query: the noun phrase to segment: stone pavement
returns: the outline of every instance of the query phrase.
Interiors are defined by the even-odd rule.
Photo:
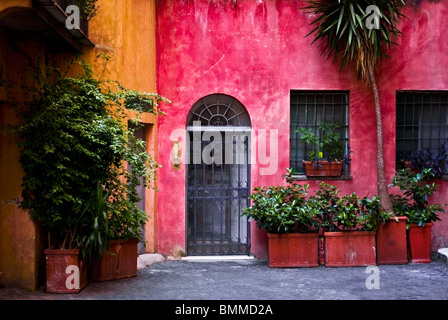
[[[78,294],[48,294],[41,290],[31,292],[13,288],[0,288],[0,300],[190,300],[238,300],[242,301],[273,300],[448,300],[448,271],[447,252],[440,251],[431,263],[419,264],[410,263],[405,265],[382,265],[369,269],[365,267],[346,267],[330,268],[323,266],[308,268],[269,268],[266,260],[249,257],[245,259],[225,259],[185,258],[174,260],[169,260],[158,254],[140,256],[138,275],[132,278],[105,282],[91,282]]]

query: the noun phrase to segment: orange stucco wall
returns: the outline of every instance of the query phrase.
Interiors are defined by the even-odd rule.
[[[82,53],[86,59],[94,64],[96,71],[102,72],[103,66],[102,61],[96,61],[94,57],[103,52],[111,57],[103,77],[120,81],[125,87],[146,92],[156,92],[155,20],[155,0],[98,0],[99,11],[97,16],[92,19],[89,25],[89,37],[96,47],[84,47]],[[21,287],[34,290],[43,282],[41,275],[44,267],[43,250],[45,246],[45,237],[37,225],[31,221],[27,212],[18,208],[21,191],[21,181],[23,173],[19,160],[19,151],[16,144],[16,136],[9,134],[0,134],[0,271],[3,275],[0,285]],[[50,43],[39,32],[16,32],[0,27],[0,66],[3,66],[3,78],[9,82],[21,81],[21,70],[26,69],[27,60],[13,48],[18,48],[34,59],[43,61],[46,55],[62,66],[68,57],[75,53],[62,38]],[[5,88],[0,87],[0,127],[16,122],[15,111],[6,104],[7,96]],[[30,10],[31,0],[7,0],[0,3],[0,20],[14,9]],[[146,116],[146,121],[149,127],[148,134],[148,150],[155,156],[156,123],[155,118]],[[155,246],[154,225],[148,224],[147,229],[148,251],[152,251]],[[147,200],[148,215],[155,215],[155,194],[148,190]],[[27,98],[18,86],[12,89],[21,100]]]

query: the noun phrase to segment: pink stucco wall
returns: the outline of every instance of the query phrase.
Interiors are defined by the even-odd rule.
[[[309,25],[313,18],[298,8],[304,6],[303,0],[181,0],[158,0],[157,5],[157,34],[158,92],[171,100],[172,104],[165,109],[166,115],[159,119],[158,160],[163,166],[159,171],[158,216],[158,250],[163,253],[169,253],[175,247],[185,248],[185,166],[179,171],[173,170],[170,161],[171,140],[179,138],[179,134],[171,135],[177,129],[185,129],[187,116],[193,104],[202,97],[214,93],[228,94],[239,100],[248,110],[255,136],[261,129],[278,130],[278,163],[271,175],[262,175],[269,165],[261,165],[256,154],[252,154],[251,186],[285,184],[282,176],[289,165],[289,93],[293,89],[334,90],[350,90],[350,144],[354,154],[351,169],[353,180],[330,181],[344,192],[356,191],[360,195],[376,195],[376,126],[372,96],[368,88],[357,82],[356,75],[349,70],[343,71],[322,57],[318,47],[311,44],[312,38],[304,36],[311,30]],[[378,79],[384,118],[385,159],[388,179],[395,173],[395,90],[448,90],[448,37],[444,35],[445,19],[448,13],[448,0],[433,4],[425,0],[419,9],[406,8],[404,12],[408,17],[401,25],[404,36],[390,52],[390,56],[379,68]],[[433,230],[433,251],[448,244],[448,217],[442,216],[443,222],[437,222]],[[252,253],[260,257],[267,257],[267,242],[264,234],[252,226]],[[436,201],[448,202],[447,183],[442,181]],[[310,181],[311,186],[316,186],[320,181]]]

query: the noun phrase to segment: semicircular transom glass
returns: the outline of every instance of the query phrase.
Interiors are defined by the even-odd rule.
[[[207,126],[222,127],[226,126],[245,127],[250,127],[250,119],[247,110],[239,101],[232,97],[224,94],[213,94],[204,97],[197,101],[193,106],[188,116],[187,122],[187,126],[193,126],[195,122],[199,121],[202,126]]]

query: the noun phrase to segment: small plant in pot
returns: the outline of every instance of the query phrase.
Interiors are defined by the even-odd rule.
[[[435,222],[440,220],[439,213],[447,213],[444,208],[447,204],[430,204],[429,199],[437,190],[438,186],[435,182],[427,181],[434,177],[432,170],[428,168],[424,168],[421,172],[418,173],[408,168],[397,171],[389,187],[398,187],[402,194],[390,194],[396,215],[407,217],[407,223],[408,247],[412,263],[427,263],[431,262],[430,253],[431,255],[431,233],[432,227]]]
[[[110,193],[105,191],[103,186],[98,185],[95,197],[86,207],[85,211],[89,218],[85,220],[84,230],[82,229],[83,254],[88,258],[89,278],[94,281],[102,281],[115,280],[137,276],[137,247],[138,243],[141,239],[141,229],[143,229],[148,218],[145,212],[136,207],[129,209],[129,204],[120,205]]]
[[[336,186],[321,182],[315,195],[310,198],[317,204],[325,241],[325,266],[330,267],[359,266],[372,265],[376,265],[376,254],[375,235],[378,227],[379,205],[379,199],[377,196],[367,197],[360,197],[354,193],[346,195],[339,195],[339,190]]]
[[[417,173],[421,172],[425,169],[430,169],[433,174],[425,178],[432,179],[439,178],[448,173],[448,148],[445,141],[443,144],[441,144],[437,152],[435,152],[429,148],[417,150],[410,153],[403,161],[405,168],[409,168]]]
[[[350,164],[350,152],[346,155],[344,155],[344,149],[338,129],[343,126],[339,123],[329,124],[321,120],[316,130],[306,127],[301,127],[297,128],[296,132],[301,133],[300,137],[305,144],[310,146],[310,149],[307,160],[303,160],[306,176],[339,176],[342,174],[343,166]]]
[[[248,216],[249,220],[254,220],[259,228],[267,232],[269,247],[269,267],[311,267],[318,266],[318,234],[320,223],[317,217],[317,210],[307,199],[309,185],[290,184],[291,185],[285,186],[256,187],[250,197],[252,201],[252,206],[244,209],[242,215]]]

